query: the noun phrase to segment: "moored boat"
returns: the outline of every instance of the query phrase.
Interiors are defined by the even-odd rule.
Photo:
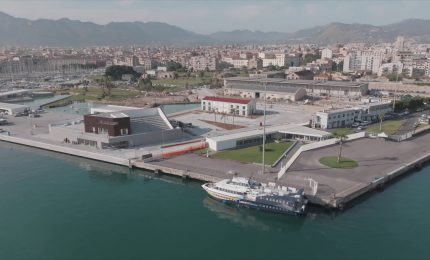
[[[227,203],[231,203],[250,208],[272,212],[297,215],[303,215],[305,212],[307,202],[303,189],[298,189],[290,187],[277,186],[273,183],[266,184],[255,181],[248,178],[238,177],[234,177],[231,179],[225,179],[215,183],[207,183],[202,185],[203,189],[212,197],[216,199]]]

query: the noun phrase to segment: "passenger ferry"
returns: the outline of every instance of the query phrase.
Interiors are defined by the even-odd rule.
[[[207,183],[202,185],[202,188],[212,197],[223,202],[235,204],[249,208],[285,214],[304,215],[307,201],[304,195],[304,190],[290,187],[278,187],[273,183],[266,184],[255,181],[248,178],[238,177],[234,177],[231,179],[225,179],[215,183]]]

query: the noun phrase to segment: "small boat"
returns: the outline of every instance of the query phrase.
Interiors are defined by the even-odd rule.
[[[305,214],[305,211],[307,202],[303,189],[298,189],[290,187],[277,186],[273,183],[266,184],[255,181],[248,178],[240,177],[234,177],[231,179],[226,179],[213,183],[207,183],[202,185],[202,188],[212,197],[223,202],[228,203],[235,204],[246,207],[265,211],[285,214],[300,215]]]

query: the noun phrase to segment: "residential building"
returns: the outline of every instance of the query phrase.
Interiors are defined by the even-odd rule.
[[[255,69],[259,70],[263,68],[263,63],[262,59],[258,58],[253,58],[248,61],[248,69]]]
[[[205,56],[194,56],[190,58],[189,63],[189,68],[195,71],[203,71],[207,70],[212,71],[216,70],[218,67],[218,58]]]
[[[322,50],[321,55],[321,59],[332,59],[333,55],[333,51],[330,49],[326,48]]]
[[[207,96],[201,100],[201,110],[203,111],[214,112],[224,114],[232,114],[242,116],[249,116],[256,113],[256,103],[255,99],[243,99],[239,98],[219,97]]]

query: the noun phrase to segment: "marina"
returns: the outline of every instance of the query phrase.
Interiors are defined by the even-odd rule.
[[[54,112],[47,112],[43,117],[30,120],[23,118],[14,118],[15,124],[1,127],[8,132],[0,134],[0,140],[66,154],[115,164],[128,167],[147,170],[204,182],[215,182],[233,177],[232,175],[248,178],[252,176],[257,181],[266,183],[274,181],[277,185],[304,188],[310,203],[331,208],[343,208],[359,197],[381,187],[401,175],[405,173],[420,167],[430,158],[426,145],[430,140],[430,135],[422,134],[400,143],[365,137],[346,142],[343,153],[358,161],[359,167],[352,169],[334,169],[321,167],[317,159],[324,155],[336,153],[338,147],[334,144],[304,152],[294,160],[290,167],[282,177],[278,178],[283,162],[275,167],[268,167],[266,173],[262,176],[259,164],[245,164],[230,160],[222,160],[195,154],[183,154],[169,158],[150,160],[139,159],[140,156],[150,153],[154,156],[173,153],[178,149],[189,147],[200,143],[179,142],[175,145],[163,148],[157,147],[149,147],[145,149],[136,149],[114,150],[93,149],[89,147],[62,143],[45,137],[49,123],[58,119],[65,120],[73,118],[77,115]],[[317,191],[312,185],[312,180],[318,183]],[[37,129],[31,126],[37,123]]]

